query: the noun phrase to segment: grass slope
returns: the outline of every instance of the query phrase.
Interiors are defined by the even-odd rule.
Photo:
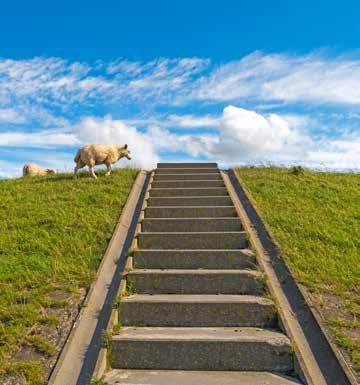
[[[111,177],[105,178],[101,172],[98,180],[94,180],[83,174],[77,180],[68,174],[45,177],[0,181],[0,221],[1,225],[0,238],[0,371],[1,383],[43,384],[77,313],[83,297],[93,278],[114,229],[122,207],[125,203],[137,173],[136,169],[115,170]]]
[[[254,199],[257,207],[274,235],[288,264],[299,282],[306,286],[318,308],[325,319],[336,341],[348,354],[356,371],[360,371],[360,240],[360,174],[313,172],[299,168],[288,169],[271,167],[256,168],[250,167],[236,170],[247,190]]]

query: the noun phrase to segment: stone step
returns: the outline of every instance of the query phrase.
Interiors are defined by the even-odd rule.
[[[133,270],[126,274],[128,280],[136,290],[136,294],[239,294],[247,294],[258,295],[264,293],[264,287],[261,272],[254,270],[212,270],[208,269],[190,270],[183,270],[179,269],[169,270],[141,269],[143,270]]]
[[[157,175],[164,174],[203,174],[216,173],[220,173],[219,169],[215,167],[209,168],[202,167],[200,168],[195,168],[185,167],[183,168],[160,168],[155,170],[155,174]]]
[[[213,197],[211,196],[205,197],[201,197],[195,196],[197,197],[151,197],[147,199],[147,207],[154,206],[160,207],[167,206],[226,206],[231,206],[232,204],[231,198],[228,196],[217,196]]]
[[[188,163],[184,162],[186,163],[158,163],[157,166],[158,169],[163,168],[216,168],[218,167],[217,163]]]
[[[236,217],[232,218],[162,218],[146,218],[141,221],[141,231],[144,232],[207,232],[230,231],[238,231],[242,230],[242,226],[240,220]]]
[[[204,187],[206,188],[150,188],[150,197],[172,197],[189,196],[193,197],[194,196],[227,196],[228,194],[226,187],[208,187],[210,188]]]
[[[135,269],[239,269],[254,268],[256,265],[256,258],[253,252],[247,249],[237,250],[157,250],[137,249],[133,251],[133,264]]]
[[[159,180],[161,181],[154,181],[151,183],[151,187],[154,188],[201,188],[214,187],[212,188],[219,187],[224,187],[224,182],[221,180],[192,180],[188,181],[184,180],[174,180],[166,181]]]
[[[145,218],[206,218],[229,217],[238,217],[234,206],[192,206],[188,207],[184,206],[180,206],[176,207],[172,206],[163,207],[157,206],[159,207],[147,207],[144,212]]]
[[[255,328],[226,328],[222,327],[214,328],[181,328],[123,327],[118,335],[113,336],[113,368],[131,369],[172,370],[216,370],[289,372],[293,370],[292,348],[289,340],[284,334],[274,331]]]
[[[136,294],[121,298],[119,306],[119,319],[122,326],[181,327],[272,327],[277,327],[277,314],[276,309],[272,301],[263,297],[247,295],[205,295],[155,294]]]
[[[239,232],[200,232],[190,233],[186,232],[180,233],[172,233],[166,232],[160,233],[142,232],[137,235],[138,241],[138,248],[143,249],[222,249],[242,249],[248,247],[248,239],[247,234],[243,231]]]
[[[209,180],[222,181],[222,178],[220,173],[216,172],[212,173],[196,174],[156,174],[155,172],[154,179],[154,180],[158,181],[162,180]]]
[[[166,370],[134,370],[114,369],[105,374],[104,381],[109,385],[299,385],[300,383],[293,378],[275,373],[263,372],[247,372],[225,371],[194,371]]]

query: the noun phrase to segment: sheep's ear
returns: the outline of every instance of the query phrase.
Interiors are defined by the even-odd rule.
[[[128,148],[128,144],[125,144],[124,147],[124,149],[127,149]]]

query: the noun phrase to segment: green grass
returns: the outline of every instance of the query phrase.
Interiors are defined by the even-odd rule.
[[[360,174],[346,173],[313,172],[299,168],[290,169],[270,167],[249,167],[236,170],[246,188],[251,195],[263,218],[268,225],[280,247],[282,253],[298,282],[306,286],[316,304],[329,326],[338,345],[345,349],[351,358],[354,369],[360,371],[359,321],[360,310]]]
[[[138,171],[130,169],[115,170],[112,176],[105,178],[101,172],[97,181],[82,174],[77,180],[67,173],[54,176],[0,181],[0,221],[1,225],[0,240],[0,376],[11,375],[23,375],[27,380],[27,384],[36,385],[45,383],[47,373],[45,368],[38,357],[55,357],[56,347],[53,340],[47,335],[47,330],[61,326],[59,316],[69,311],[69,302],[79,302],[81,290],[88,288],[95,276],[96,270],[113,232],[122,207],[125,203]],[[34,359],[17,359],[15,354],[25,347],[36,353]]]

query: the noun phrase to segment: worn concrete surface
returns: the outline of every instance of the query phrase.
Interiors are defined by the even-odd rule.
[[[162,180],[158,181],[153,181],[151,185],[152,187],[153,188],[209,188],[224,187],[224,182],[221,180],[169,180]]]
[[[104,378],[108,385],[294,385],[300,383],[292,378],[283,375],[265,372],[256,372],[202,371],[192,371],[140,370],[118,370],[111,370]]]
[[[163,180],[200,180],[198,179],[205,180],[213,180],[220,181],[222,180],[221,175],[217,172],[213,173],[211,173],[201,174],[201,178],[198,174],[156,174],[155,172],[154,179],[154,180],[158,181]]]
[[[291,347],[289,340],[284,334],[273,331],[254,328],[178,328],[124,327],[118,335],[114,336],[113,340],[114,356],[114,368],[192,370],[229,370],[290,372],[293,367]]]
[[[170,168],[174,169],[179,168],[183,169],[186,168],[213,168],[218,169],[218,167],[217,163],[211,163],[213,162],[207,163],[198,163],[200,162],[194,163],[189,163],[183,162],[185,163],[158,163],[157,166],[158,169],[166,168]]]
[[[156,206],[215,206],[231,206],[232,204],[230,197],[226,196],[217,196],[213,197],[210,196],[206,197],[150,197],[147,201],[147,207]]]
[[[196,187],[188,188],[190,187],[185,188],[183,187],[179,188],[170,188],[152,188],[150,191],[150,197],[169,197],[173,196],[177,197],[184,196],[228,196],[227,190],[223,187]]]
[[[211,232],[238,231],[242,230],[241,222],[236,217],[232,218],[159,218],[146,218],[141,221],[141,230],[145,232]]]
[[[160,250],[152,249],[136,249],[133,253],[133,260],[134,268],[141,269],[239,269],[254,268],[256,265],[256,258],[253,252],[247,249],[243,249],[191,250],[168,250],[164,249]]]
[[[219,326],[223,327],[240,326],[265,327],[276,325],[276,309],[272,301],[261,297],[246,295],[181,295],[177,294],[169,295],[163,295],[136,294],[125,298],[121,301],[119,309],[119,317],[120,321],[123,326],[167,326],[190,327],[206,327]]]
[[[158,175],[163,174],[201,174],[218,173],[219,171],[217,167],[202,167],[200,168],[189,167],[185,168],[160,168],[156,170],[156,174]]]
[[[169,206],[165,207],[147,207],[144,213],[145,218],[205,218],[228,217],[237,217],[236,212],[233,206],[192,206],[187,207],[183,206]]]
[[[153,232],[140,232],[137,237],[138,241],[138,247],[142,249],[152,249],[150,248],[159,249],[236,249],[247,248],[248,244],[246,232],[239,231],[237,232],[196,232],[190,233],[186,232],[180,233],[175,233],[165,232],[161,233]]]
[[[135,288],[137,293],[158,294],[264,294],[264,289],[262,275],[259,271],[253,270],[215,270],[203,269],[193,270],[175,269],[155,270],[144,269],[140,270],[133,270],[127,274],[128,281],[132,283]]]

